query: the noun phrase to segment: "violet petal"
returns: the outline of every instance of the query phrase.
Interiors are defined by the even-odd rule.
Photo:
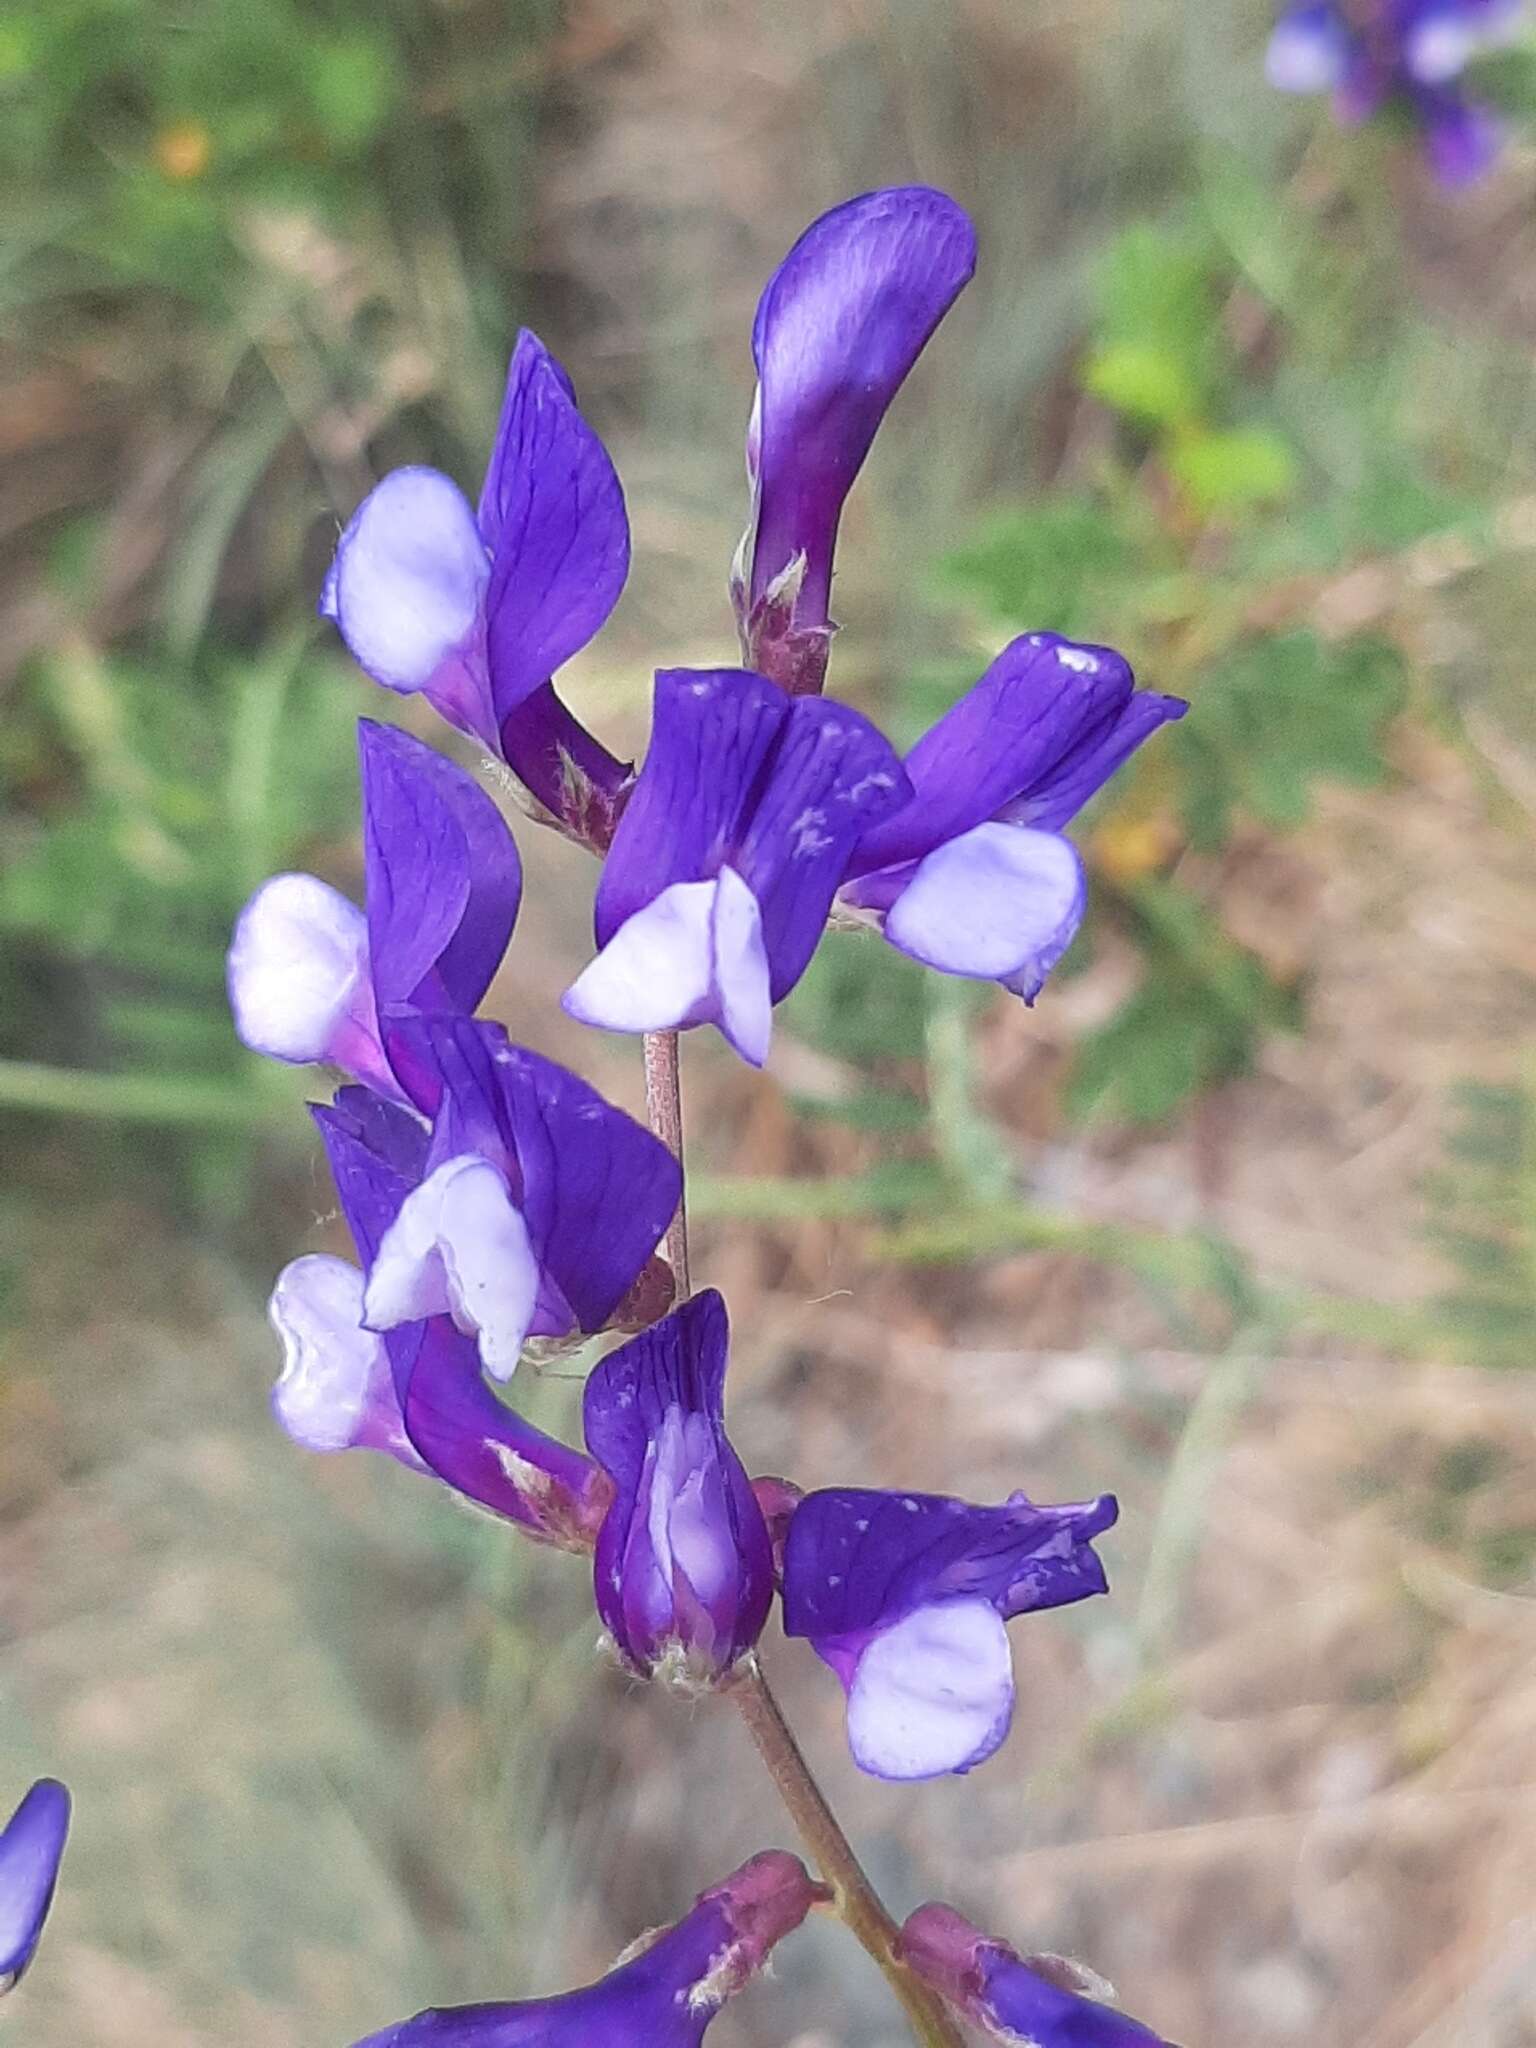
[[[753,350],[759,381],[752,446],[757,498],[748,601],[755,606],[800,554],[806,569],[791,611],[797,626],[826,624],[835,538],[844,500],[858,474],[882,417],[934,329],[975,270],[975,234],[964,212],[943,194],[920,186],[871,192],[831,210],[805,231],[781,263],[762,295],[754,323]]]
[[[387,475],[361,503],[342,533],[321,598],[321,613],[333,619],[355,660],[376,681],[397,693],[423,693],[448,722],[494,748],[497,734],[486,667],[484,607],[491,580],[491,564],[468,502],[453,482],[433,469],[406,466]]]
[[[56,1780],[44,1778],[33,1784],[0,1834],[0,1995],[13,1989],[30,1965],[51,1906],[70,1825],[71,1801],[67,1789]]]
[[[997,823],[981,825],[936,849],[920,862],[884,918],[887,940],[911,957],[939,971],[974,978],[997,978],[1031,1002],[1075,935],[1086,906],[1086,881],[1080,857],[1070,842],[1057,834]]]
[[[488,662],[497,727],[594,636],[617,602],[629,569],[629,532],[621,487],[607,452],[574,403],[569,379],[535,336],[520,333],[510,363],[503,409],[480,503],[478,525],[494,561],[485,602]]]
[[[472,1012],[489,986],[512,934],[521,895],[521,868],[513,839],[491,798],[457,765],[400,729],[362,719],[359,728],[369,944],[374,985],[381,1011],[410,1004]]]
[[[627,1663],[645,1674],[676,1653],[701,1680],[724,1674],[756,1640],[767,1617],[773,1590],[773,1560],[767,1527],[742,1465],[724,1432],[723,1395],[729,1328],[720,1294],[707,1289],[603,1359],[589,1377],[583,1402],[586,1443],[617,1489],[593,1554],[597,1610]]]

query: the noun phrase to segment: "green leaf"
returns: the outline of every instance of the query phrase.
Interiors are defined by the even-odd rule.
[[[1080,375],[1083,389],[1119,414],[1155,427],[1170,428],[1187,425],[1195,416],[1198,398],[1188,367],[1180,358],[1155,345],[1129,342],[1102,346],[1089,357]]]
[[[1216,432],[1198,432],[1180,438],[1166,456],[1170,474],[1199,514],[1210,515],[1283,501],[1294,492],[1297,482],[1297,462],[1292,450],[1279,435],[1263,427]]]

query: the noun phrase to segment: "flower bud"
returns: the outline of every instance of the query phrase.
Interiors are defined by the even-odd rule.
[[[607,1356],[588,1378],[584,1410],[586,1445],[613,1483],[616,1493],[595,1545],[595,1590],[598,1609],[623,1662],[640,1674],[702,1687],[714,1684],[754,1645],[766,1620],[774,1587],[769,1529],[741,1464],[724,1431],[722,1405],[729,1328],[721,1296],[709,1289]]]

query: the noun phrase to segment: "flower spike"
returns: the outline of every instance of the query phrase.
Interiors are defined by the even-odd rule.
[[[1033,2048],[1173,2048],[1164,2039],[1102,1999],[1111,1992],[1097,1977],[1063,1958],[1040,1956],[1023,1959],[1005,1943],[986,1936],[950,1907],[932,1902],[914,1911],[898,1935],[897,1954],[914,1972],[951,2002],[957,2011],[1000,2043],[1031,2043]]]
[[[860,838],[908,799],[910,787],[890,744],[858,713],[817,699],[792,699],[763,677],[736,670],[658,672],[651,745],[605,864],[594,903],[598,955],[567,993],[563,1005],[578,1021],[637,1033],[713,1022],[742,1057],[759,1066],[767,1056],[773,1008],[799,981],[821,936],[835,891]]]
[[[761,1970],[773,1945],[800,1926],[810,1908],[827,1897],[794,1856],[782,1851],[766,1851],[751,1859],[720,1885],[703,1893],[685,1917],[644,1944],[597,1983],[577,1991],[545,1999],[428,2011],[357,2043],[355,2048],[643,2048],[698,2048],[718,2011]]]
[[[33,1784],[0,1834],[0,1995],[12,1990],[30,1966],[52,1903],[70,1824],[71,1802],[67,1789],[56,1780],[44,1778]]]
[[[1006,1623],[1021,1614],[1067,1604],[1107,1590],[1103,1568],[1090,1543],[1117,1519],[1113,1496],[1063,1507],[1037,1508],[1020,1492],[996,1508],[938,1496],[840,1489],[810,1493],[793,1512],[783,1549],[783,1615],[786,1635],[808,1639],[845,1687],[849,1746],[860,1769],[891,1780],[912,1780],[971,1770],[994,1753],[1008,1733],[1015,1703]]]
[[[754,510],[732,585],[747,664],[797,694],[821,690],[833,628],[829,610],[834,548],[843,505],[887,409],[930,336],[975,269],[975,233],[964,211],[943,194],[921,186],[875,191],[833,209],[807,228],[768,283],[756,313],[752,345],[759,382],[746,444]]]
[[[422,467],[394,470],[365,498],[342,533],[319,603],[361,666],[386,689],[424,695],[443,718],[506,761],[537,802],[541,816],[599,847],[607,844],[628,773],[572,716],[555,693],[551,678],[604,625],[628,577],[629,531],[621,487],[605,448],[576,405],[568,376],[535,336],[520,333],[510,361],[503,407],[477,510],[445,475]]]
[[[1184,714],[1184,701],[1136,689],[1129,665],[1111,649],[1037,632],[1010,642],[972,689],[911,749],[903,764],[915,792],[913,801],[866,831],[854,852],[839,902],[876,923],[896,948],[940,971],[999,982],[1031,1003],[1078,928],[1087,898],[1081,860],[1061,830],[1157,727]]]
[[[706,1687],[724,1677],[757,1640],[768,1616],[774,1583],[772,1547],[762,1509],[724,1430],[722,1402],[729,1327],[720,1294],[707,1289],[603,1359],[588,1378],[584,1407],[586,1444],[614,1484],[615,1496],[597,1541],[594,1565],[597,1608],[623,1661],[644,1677],[660,1673]]]

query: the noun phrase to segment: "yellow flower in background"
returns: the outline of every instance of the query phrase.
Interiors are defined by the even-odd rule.
[[[201,121],[188,120],[170,124],[156,135],[153,146],[154,161],[164,175],[178,181],[191,181],[203,175],[212,157],[212,138],[206,126]]]
[[[1089,852],[1092,865],[1107,878],[1118,883],[1130,883],[1162,868],[1178,846],[1178,833],[1168,818],[1158,815],[1113,817],[1100,824],[1090,837]]]

